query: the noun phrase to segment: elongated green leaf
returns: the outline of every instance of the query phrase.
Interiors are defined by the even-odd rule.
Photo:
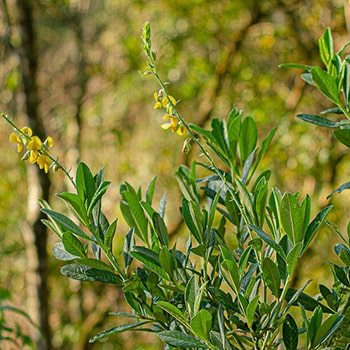
[[[209,332],[211,328],[212,322],[212,317],[210,313],[206,310],[202,309],[191,319],[190,324],[194,332],[198,337],[202,339],[207,340],[209,339]]]
[[[205,344],[204,344],[191,335],[178,331],[165,331],[157,333],[160,338],[166,343],[177,348],[194,348],[198,349],[207,348],[209,347]]]
[[[83,258],[86,257],[86,253],[84,248],[82,244],[79,239],[76,238],[72,233],[68,232],[64,232],[62,236],[62,242],[64,246],[66,251],[73,255]]]
[[[257,128],[255,122],[252,117],[248,117],[243,120],[241,127],[239,142],[241,159],[243,164],[244,164],[248,157],[253,151],[255,149],[257,142],[257,135],[258,137]]]
[[[331,101],[337,105],[341,103],[338,89],[337,84],[333,77],[322,69],[322,68],[316,66],[311,69],[311,75],[312,79],[319,91]]]
[[[167,280],[169,280],[169,278],[167,274],[164,269],[160,266],[159,257],[157,254],[150,250],[146,248],[142,247],[135,247],[133,248],[137,250],[131,252],[132,257],[133,257],[144,264],[144,266],[162,277]]]
[[[134,189],[130,185],[126,183],[125,187],[121,186],[121,195],[122,199],[120,207],[124,217],[130,227],[135,227],[135,234],[141,238],[144,242],[148,242],[148,223],[142,208],[140,202],[138,195]]]
[[[137,322],[129,324],[125,324],[120,326],[113,327],[102,332],[101,332],[89,339],[89,343],[94,343],[94,342],[103,338],[118,334],[126,331],[133,330],[146,330],[144,329],[139,327],[149,323],[149,321],[140,321],[142,322]]]
[[[262,270],[265,282],[271,291],[274,296],[278,298],[279,294],[281,279],[280,274],[278,268],[274,262],[269,258],[265,258],[262,263]]]
[[[282,197],[281,212],[281,219],[283,227],[287,234],[290,240],[295,244],[299,243],[302,239],[303,228],[304,220],[304,215],[302,207],[298,204],[298,193],[292,194],[287,193]]]
[[[324,127],[331,128],[336,128],[340,127],[343,123],[330,120],[323,117],[317,115],[305,114],[299,114],[296,116],[300,119],[309,123]]]
[[[65,261],[70,261],[75,259],[79,257],[78,256],[70,254],[65,248],[62,242],[59,242],[55,243],[52,249],[52,251],[54,255],[58,260]]]
[[[306,249],[307,248],[325,220],[328,214],[333,207],[332,205],[331,205],[324,208],[317,214],[315,218],[309,225],[306,231],[304,239],[303,246],[301,254],[303,254]]]
[[[198,292],[198,283],[194,275],[193,275],[188,282],[186,286],[185,293],[185,298],[186,308],[191,318],[195,315],[195,306],[196,296]]]
[[[316,334],[314,341],[312,344],[312,348],[316,348],[322,345],[339,327],[344,318],[344,315],[334,314],[335,315],[331,315],[324,321]]]
[[[214,118],[211,123],[212,130],[211,132],[216,142],[215,143],[223,152],[226,157],[228,154],[227,141],[225,135],[225,126],[223,121],[219,119],[215,118]]]
[[[333,45],[333,41],[331,32],[329,28],[327,28],[324,33],[322,37],[318,40],[320,56],[325,66],[328,67],[329,63],[331,60],[333,56],[334,52]]]
[[[115,274],[112,272],[95,268],[90,268],[86,270],[86,274],[88,277],[92,277],[96,281],[104,283],[115,284],[119,285],[122,284],[122,280]]]
[[[316,334],[322,323],[322,310],[320,306],[318,306],[314,311],[312,316],[310,319],[308,327],[308,336],[310,340],[311,343],[313,343],[316,336]]]
[[[112,272],[114,271],[113,268],[102,261],[100,260],[89,258],[82,258],[77,261],[80,265],[88,266],[89,267],[107,271]]]
[[[312,66],[300,64],[290,63],[284,63],[279,65],[280,68],[295,68],[300,69],[309,70],[313,67]]]
[[[286,349],[287,350],[295,350],[297,349],[298,341],[298,328],[296,323],[293,317],[289,314],[287,314],[283,324],[282,332],[283,334],[283,339]]]
[[[77,168],[76,175],[76,182],[77,192],[79,196],[82,200],[83,202],[87,201],[87,205],[89,205],[95,191],[95,181],[93,176],[89,168],[85,163],[81,162],[80,162]]]
[[[169,314],[173,317],[184,326],[188,329],[191,329],[191,327],[189,323],[183,313],[174,305],[168,302],[164,301],[159,301],[155,303],[158,306]]]
[[[230,287],[234,290],[236,294],[239,294],[240,288],[240,278],[239,274],[238,265],[232,260],[224,259],[220,265],[221,272],[224,278]]]
[[[93,282],[97,280],[92,276],[88,276],[87,272],[90,268],[86,266],[78,264],[68,264],[70,265],[66,265],[61,268],[61,273],[66,276],[70,278],[82,281],[83,281]]]
[[[259,301],[259,295],[256,295],[249,303],[246,308],[246,311],[245,311],[247,323],[249,327],[251,329],[254,319],[255,312]]]
[[[154,176],[149,183],[148,186],[146,193],[146,202],[150,205],[152,205],[153,198],[156,182],[157,178],[158,177]]]
[[[287,257],[287,269],[289,276],[292,276],[294,272],[298,260],[300,256],[300,252],[301,252],[303,246],[301,242],[299,242],[299,243],[295,245],[289,253]]]
[[[125,235],[123,253],[124,267],[126,271],[127,271],[133,259],[131,255],[131,250],[133,249],[134,243],[134,230],[133,228]]]
[[[350,148],[350,129],[338,129],[333,132],[333,133],[336,138],[342,143],[349,148]]]
[[[232,348],[227,339],[225,338],[227,337],[222,337],[220,333],[215,331],[210,331],[210,339],[211,343],[215,346],[215,350],[232,350]]]
[[[333,266],[336,276],[341,283],[348,287],[350,287],[350,282],[348,276],[347,278],[346,268],[341,267],[335,264]]]
[[[113,241],[116,231],[117,223],[117,219],[111,223],[105,233],[104,238],[104,243],[107,248],[108,249],[112,251],[113,245]]]
[[[265,241],[265,243],[266,243],[277,252],[286,260],[286,255],[284,251],[280,245],[267,234],[260,228],[254,225],[249,225],[250,228],[256,232],[261,239]]]
[[[235,179],[235,182],[239,191],[240,198],[244,209],[249,218],[250,222],[254,224],[258,223],[257,222],[256,214],[254,208],[253,202],[250,194],[247,189],[245,185],[237,179]]]
[[[155,212],[153,215],[152,219],[154,228],[157,234],[159,240],[162,246],[167,247],[169,246],[169,237],[166,226],[163,219],[162,218],[158,212]]]
[[[101,183],[94,193],[87,210],[88,216],[89,216],[92,210],[101,198],[106,192],[111,182],[107,181],[105,181]]]
[[[160,249],[159,258],[160,266],[165,270],[168,275],[169,275],[170,279],[174,279],[174,272],[175,268],[174,265],[173,258],[167,247],[163,246],[161,250]]]
[[[64,192],[57,195],[57,196],[61,198],[70,205],[72,209],[78,220],[80,220],[84,226],[88,226],[88,218],[86,209],[84,205],[84,203],[80,196],[76,194],[67,192]]]
[[[44,208],[40,210],[52,218],[63,230],[64,231],[68,231],[76,235],[86,239],[90,241],[92,241],[92,239],[87,235],[70,219],[64,215],[49,209]]]
[[[202,224],[201,222],[202,216],[197,203],[193,201],[189,201],[184,198],[182,200],[182,205],[181,212],[185,222],[190,231],[193,236],[197,241],[199,244],[203,243],[203,237],[202,239],[203,231]]]

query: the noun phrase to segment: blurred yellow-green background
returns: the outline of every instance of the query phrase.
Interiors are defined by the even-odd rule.
[[[146,67],[140,36],[145,21],[151,22],[153,47],[157,53],[158,69],[164,80],[169,81],[169,92],[181,101],[178,109],[187,120],[205,127],[213,117],[225,118],[234,106],[255,118],[261,139],[274,127],[278,127],[277,136],[262,166],[273,171],[271,184],[285,191],[312,196],[314,212],[328,203],[326,195],[349,178],[349,159],[345,149],[336,142],[329,131],[298,121],[295,116],[298,112],[317,113],[328,106],[323,97],[306,85],[299,77],[300,71],[279,68],[279,64],[288,62],[321,65],[317,49],[317,41],[327,26],[333,30],[335,50],[350,39],[347,17],[350,6],[347,1],[303,0],[98,0],[1,0],[0,5],[0,111],[7,114],[20,126],[27,125],[26,92],[23,85],[23,24],[20,20],[23,6],[28,6],[33,16],[24,18],[32,23],[34,30],[32,34],[37,50],[31,53],[37,63],[38,115],[43,122],[47,134],[55,139],[53,152],[66,167],[74,170],[78,159],[89,164],[95,172],[104,166],[106,179],[113,182],[104,204],[110,219],[119,216],[119,185],[125,181],[144,189],[153,176],[157,175],[157,199],[167,192],[167,222],[171,233],[182,239],[179,204],[179,193],[174,176],[177,166],[199,156],[195,147],[188,156],[181,152],[184,139],[161,129],[162,114],[154,109],[153,93],[158,90],[156,80],[140,74]],[[89,337],[106,328],[126,322],[106,313],[110,311],[129,311],[122,300],[122,293],[114,287],[82,284],[59,275],[60,264],[50,252],[57,238],[49,232],[46,248],[48,255],[48,298],[51,339],[42,349],[149,349],[162,348],[162,344],[154,337],[140,333],[129,333],[114,337],[102,343],[88,344]],[[1,121],[0,134],[0,259],[0,287],[12,293],[11,304],[20,307],[36,320],[38,307],[33,286],[37,275],[30,262],[35,252],[35,243],[28,232],[28,213],[36,204],[33,170],[19,160],[14,146],[9,144],[10,127]],[[305,260],[301,261],[296,285],[312,278],[315,284],[308,291],[316,293],[318,283],[331,283],[332,277],[326,261],[334,259],[331,247],[338,239],[330,229],[325,228],[316,239]],[[349,201],[346,192],[331,199],[337,207],[331,214],[331,220],[344,231],[348,220]],[[68,185],[61,173],[50,174],[52,185],[50,193],[51,204],[55,209],[63,207],[55,193],[66,190]],[[128,229],[120,218],[116,244],[116,255],[121,254],[123,239]],[[30,325],[22,324],[29,334],[34,331]]]

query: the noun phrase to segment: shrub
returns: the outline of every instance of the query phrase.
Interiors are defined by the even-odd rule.
[[[68,206],[75,219],[52,209],[48,203],[41,202],[42,210],[49,218],[44,222],[57,235],[58,240],[53,249],[54,256],[67,264],[61,268],[62,275],[82,281],[113,284],[122,289],[132,312],[112,314],[130,317],[130,323],[108,329],[94,336],[90,341],[94,342],[104,337],[131,330],[154,332],[164,341],[166,348],[240,349],[274,349],[280,346],[289,350],[297,349],[301,344],[308,349],[341,346],[349,320],[348,307],[350,247],[349,236],[345,237],[333,226],[343,242],[334,247],[342,263],[332,265],[335,283],[331,286],[320,285],[320,296],[316,298],[307,294],[308,281],[298,289],[291,288],[298,260],[303,256],[327,218],[332,206],[326,206],[311,218],[312,201],[310,197],[300,198],[298,193],[286,193],[270,185],[271,170],[262,168],[261,162],[277,130],[273,128],[264,140],[259,141],[257,125],[252,117],[244,117],[243,112],[234,108],[225,120],[212,119],[210,131],[186,122],[177,109],[178,101],[170,95],[156,68],[156,53],[152,51],[150,26],[147,22],[143,30],[142,38],[148,66],[144,74],[153,76],[159,84],[159,91],[154,94],[155,108],[163,111],[166,122],[161,127],[181,136],[185,135],[183,152],[189,152],[192,146],[202,154],[201,161],[193,161],[190,167],[181,165],[175,174],[182,194],[180,212],[189,233],[185,249],[181,249],[170,239],[165,219],[166,199],[165,195],[159,204],[153,203],[157,177],[151,179],[145,193],[127,182],[120,186],[121,212],[130,229],[124,238],[123,261],[119,260],[113,246],[113,241],[117,228],[117,219],[109,222],[102,209],[102,202],[110,183],[104,180],[103,168],[95,175],[83,161],[79,164],[74,178],[51,154],[52,138],[42,141],[27,128],[19,128],[3,114],[3,118],[15,128],[11,140],[31,163],[35,163],[47,172],[52,167],[65,171],[76,191],[57,194]],[[299,118],[317,125],[334,129],[334,137],[350,148],[350,61],[343,57],[345,47],[334,54],[331,33],[328,28],[319,42],[321,58],[327,69],[289,63],[283,66],[304,69],[303,79],[317,89],[336,106],[321,115],[300,114]],[[330,114],[344,115],[346,120],[334,121],[323,116]],[[350,183],[346,183],[331,194],[350,188]],[[295,316],[297,309],[301,316],[301,324]]]

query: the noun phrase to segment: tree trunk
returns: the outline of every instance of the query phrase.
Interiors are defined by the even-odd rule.
[[[48,293],[48,287],[47,283],[48,275],[47,263],[48,257],[46,248],[47,244],[47,230],[45,225],[41,221],[45,216],[39,211],[38,199],[41,198],[48,201],[50,192],[50,180],[47,174],[35,166],[31,166],[28,170],[28,194],[26,226],[28,229],[24,230],[25,238],[25,242],[35,245],[27,247],[28,267],[35,271],[28,271],[29,293],[28,297],[32,299],[29,304],[38,309],[30,311],[36,313],[32,316],[39,322],[42,334],[36,336],[37,350],[48,350],[52,349],[49,322]],[[24,90],[26,111],[28,118],[28,123],[35,135],[44,140],[46,136],[43,121],[39,112],[39,105],[40,101],[38,91],[37,80],[38,55],[34,25],[33,4],[31,0],[16,0],[19,18],[19,25],[22,42],[20,52],[20,56],[22,80]]]

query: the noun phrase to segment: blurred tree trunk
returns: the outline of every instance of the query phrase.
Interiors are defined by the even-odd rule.
[[[30,166],[28,169],[28,190],[27,213],[27,229],[23,231],[27,245],[28,269],[27,283],[29,283],[28,288],[28,301],[31,308],[30,312],[38,322],[41,328],[42,334],[36,336],[37,349],[42,350],[48,350],[52,348],[49,321],[48,294],[48,288],[47,281],[48,277],[47,234],[46,226],[42,223],[43,215],[39,210],[38,199],[41,198],[48,201],[50,192],[50,180],[48,176],[44,171],[40,171],[38,167]],[[28,121],[29,126],[33,129],[33,133],[37,135],[43,140],[45,139],[45,131],[43,121],[39,112],[39,105],[40,101],[38,92],[37,81],[38,55],[34,22],[33,5],[32,0],[16,0],[19,19],[19,25],[22,41],[20,51],[20,56],[22,80],[25,97],[25,104]]]

